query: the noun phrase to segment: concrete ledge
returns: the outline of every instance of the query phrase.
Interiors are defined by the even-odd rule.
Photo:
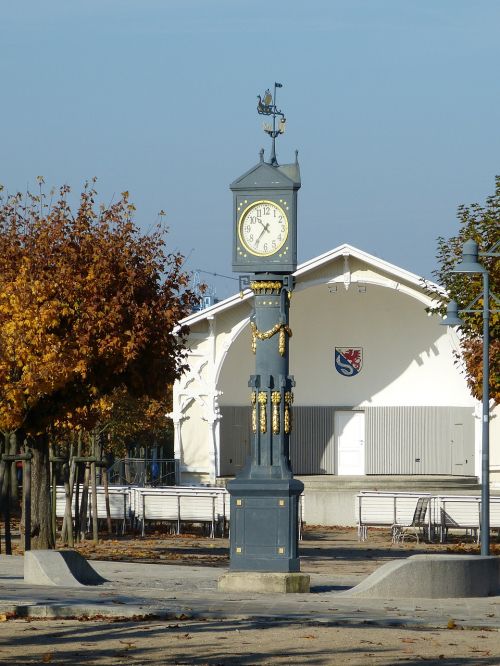
[[[415,555],[400,561],[390,562],[382,566],[359,584],[350,590],[339,593],[339,596],[373,598],[450,598],[483,597],[500,594],[500,558],[495,556],[453,555]]]
[[[32,550],[24,553],[24,581],[32,585],[48,585],[68,587],[77,587],[89,585],[98,585],[106,582],[78,552],[71,550],[60,551],[50,550]]]
[[[310,576],[306,574],[298,573],[254,572],[228,572],[221,577],[218,581],[218,590],[226,592],[249,592],[273,594],[274,593],[308,593],[310,590]]]

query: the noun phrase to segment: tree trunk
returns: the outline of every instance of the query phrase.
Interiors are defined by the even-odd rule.
[[[9,496],[10,474],[10,464],[3,461],[0,465],[2,477],[0,500],[0,505],[2,509],[4,524],[5,553],[8,555],[12,555],[10,527],[10,500]]]
[[[3,486],[5,481],[4,477],[5,469],[5,463],[2,458],[2,454],[6,452],[7,440],[8,434],[3,432],[0,438],[0,523],[2,518],[3,512]],[[0,532],[0,555],[2,551],[1,536],[1,529]]]
[[[98,461],[101,461],[103,456],[103,440],[104,436],[103,432],[99,432],[96,428],[95,444],[94,455]],[[99,466],[96,470],[97,481],[97,485],[102,485],[103,481],[102,478],[102,470],[103,468]]]
[[[10,506],[15,507],[19,498],[18,487],[18,480],[17,471],[18,469],[17,462],[13,462],[9,464],[10,470]],[[7,453],[11,455],[18,453],[18,443],[17,432],[11,432],[9,439],[9,445]]]
[[[23,505],[22,521],[23,521],[25,531],[24,536],[24,552],[31,550],[31,460],[28,459],[23,462],[23,483],[22,487]],[[26,447],[25,452],[26,454],[30,453],[29,449]]]
[[[80,515],[79,536],[81,541],[85,540],[87,529],[88,503],[89,495],[90,467],[88,463],[85,463],[84,468],[85,469],[83,481],[81,502],[80,509]]]
[[[72,513],[72,495],[73,473],[70,475],[68,463],[64,463],[63,468],[63,480],[65,492],[65,511],[61,533],[61,537],[63,545],[69,545],[70,547],[74,546]],[[73,471],[74,464],[73,462],[72,469]]]
[[[51,527],[50,494],[49,453],[47,438],[44,434],[32,438],[30,442],[33,454],[32,465],[32,513],[31,546],[33,550],[48,549],[53,549],[55,546]]]
[[[63,473],[65,492],[66,503],[65,504],[65,512],[61,532],[61,537],[63,544],[69,544],[72,548],[74,544],[73,537],[73,526],[72,503],[74,491],[75,473],[76,464],[73,460],[74,452],[74,438],[71,436],[70,440],[68,461],[70,465],[66,464],[63,467]]]
[[[112,533],[112,527],[110,507],[109,490],[108,475],[108,471],[107,467],[102,467],[102,479],[104,487],[106,514],[107,526],[108,534],[111,535]]]
[[[94,543],[98,544],[98,521],[97,498],[97,476],[96,463],[91,461],[90,466],[91,496],[91,504],[90,502],[92,525],[92,538]],[[90,438],[90,449],[91,455],[97,459],[97,445],[98,435],[95,429]]]
[[[92,492],[92,500],[91,504],[92,514],[92,529],[93,539],[94,543],[98,544],[98,520],[97,497],[96,467],[96,462],[91,462],[90,465],[91,482]]]
[[[78,542],[80,535],[81,527],[80,504],[80,477],[81,463],[74,463],[75,466],[74,471],[74,481],[75,485],[74,490],[75,498],[74,502],[75,520],[75,537]],[[82,454],[82,433],[80,429],[77,436],[77,452],[76,457],[79,458]]]
[[[55,544],[57,540],[57,485],[56,462],[54,461],[50,463],[50,474],[51,496],[51,527]],[[49,442],[49,460],[53,459],[57,453],[52,442]]]

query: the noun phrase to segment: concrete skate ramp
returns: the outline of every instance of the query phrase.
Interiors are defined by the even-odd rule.
[[[56,551],[52,550],[33,550],[25,552],[24,559],[24,582],[33,585],[47,585],[67,587],[76,587],[101,584],[106,582],[78,552],[71,550]]]
[[[339,593],[340,596],[370,598],[445,598],[484,597],[500,594],[500,558],[492,556],[454,555],[415,555],[402,560],[387,563],[350,590]]]

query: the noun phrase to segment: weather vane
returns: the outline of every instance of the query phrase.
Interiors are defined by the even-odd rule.
[[[272,165],[278,165],[276,157],[275,146],[275,140],[277,136],[284,133],[285,129],[286,119],[282,111],[277,108],[276,103],[276,92],[277,88],[281,88],[283,84],[274,82],[274,97],[268,88],[265,92],[263,98],[258,94],[258,101],[257,110],[260,115],[273,116],[273,124],[264,122],[263,127],[264,131],[272,138],[272,145],[270,163]],[[280,117],[278,128],[276,125],[276,117]]]

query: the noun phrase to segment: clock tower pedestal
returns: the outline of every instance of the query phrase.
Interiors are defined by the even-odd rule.
[[[293,477],[289,456],[289,437],[292,427],[293,378],[289,373],[288,349],[291,332],[289,325],[289,306],[293,283],[292,275],[259,275],[249,283],[255,297],[255,314],[251,324],[251,344],[256,356],[256,373],[250,377],[252,436],[251,454],[244,468],[234,480],[228,483],[231,505],[230,571],[245,571],[299,572],[300,568],[298,548],[299,497],[304,485]]]

